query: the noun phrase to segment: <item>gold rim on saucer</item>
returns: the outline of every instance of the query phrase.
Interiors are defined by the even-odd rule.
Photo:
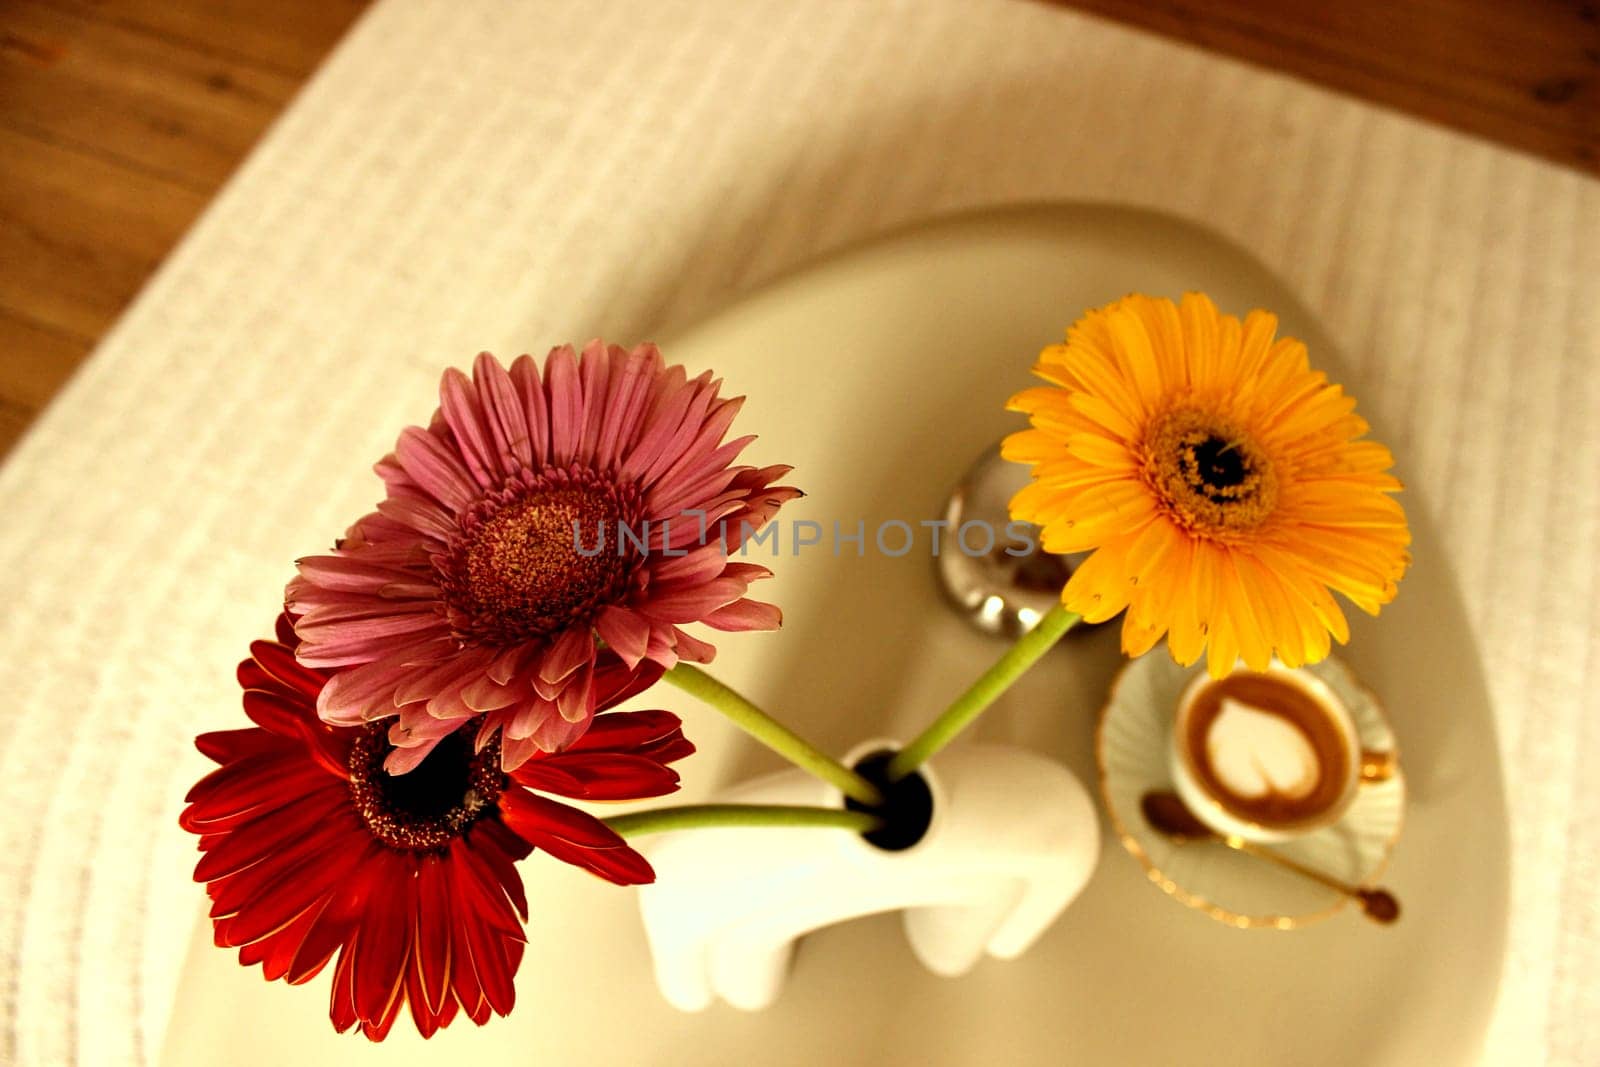
[[[1183,903],[1235,928],[1295,929],[1330,917],[1348,906],[1349,899],[1329,889],[1293,888],[1263,860],[1229,850],[1223,843],[1174,843],[1143,823],[1135,798],[1148,790],[1173,788],[1165,763],[1172,718],[1181,687],[1204,666],[1180,667],[1160,648],[1123,666],[1112,685],[1097,725],[1095,744],[1099,792],[1117,836],[1159,889]],[[1318,863],[1316,850],[1337,849],[1353,866],[1327,872],[1363,886],[1375,882],[1384,871],[1403,828],[1405,789],[1393,733],[1381,703],[1340,661],[1329,659],[1307,668],[1334,691],[1349,707],[1364,749],[1383,756],[1390,777],[1365,783],[1366,801],[1356,803],[1332,826],[1275,848],[1327,870],[1327,862]],[[1281,884],[1284,893],[1327,900],[1321,906],[1275,910],[1225,906],[1214,899],[1230,880],[1238,889],[1248,882]],[[1178,878],[1150,854],[1152,848],[1196,862],[1195,869]],[[1108,755],[1108,728],[1115,721],[1119,730],[1117,759]],[[1113,774],[1135,788],[1113,787]],[[1202,854],[1214,860],[1209,866],[1194,859]],[[1129,691],[1142,686],[1141,702]]]

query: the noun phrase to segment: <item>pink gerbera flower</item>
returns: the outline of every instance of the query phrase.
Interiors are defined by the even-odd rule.
[[[727,557],[799,491],[772,484],[791,468],[730,465],[751,438],[723,439],[742,400],[718,398],[719,381],[666,366],[654,345],[628,351],[594,341],[578,357],[569,345],[550,352],[542,376],[533,358],[522,355],[507,372],[488,352],[478,356],[471,379],[453,368],[442,377],[440,406],[428,428],[408,427],[377,470],[387,484],[387,499],[351,529],[332,554],[303,559],[286,595],[307,666],[339,669],[319,698],[318,713],[330,723],[349,724],[395,716],[388,768],[398,774],[419,763],[440,739],[480,714],[478,745],[499,734],[504,769],[515,769],[537,751],[558,751],[583,734],[595,712],[682,659],[708,663],[715,648],[680,628],[693,621],[726,631],[777,628],[779,609],[744,597],[750,582],[771,572]]]

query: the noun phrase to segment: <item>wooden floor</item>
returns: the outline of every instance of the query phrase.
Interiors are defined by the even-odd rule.
[[[1596,174],[1600,174],[1600,0],[1057,0],[1058,4],[1098,14],[1286,72]]]
[[[279,112],[363,9],[366,0],[0,0],[0,455],[5,451],[77,366]]]
[[[0,452],[2,456],[97,341],[268,125],[364,8],[367,0],[0,0]],[[1595,173],[1600,173],[1600,0],[1075,0],[1057,1],[1275,67]]]

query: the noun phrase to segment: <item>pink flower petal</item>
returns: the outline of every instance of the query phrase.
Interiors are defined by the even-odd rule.
[[[722,402],[701,427],[695,437],[668,467],[657,476],[653,488],[662,492],[673,492],[678,485],[698,482],[711,473],[726,473],[731,481],[733,472],[724,470],[755,439],[755,435],[747,435],[722,443],[722,438],[744,401],[743,396]]]
[[[375,594],[386,585],[414,578],[410,572],[395,567],[371,564],[346,556],[308,556],[296,561],[297,573],[318,589],[349,593]]]
[[[459,458],[432,434],[417,427],[408,427],[400,434],[395,453],[397,459],[418,486],[452,511],[463,511],[478,494],[478,488]]]
[[[782,628],[782,614],[779,608],[770,604],[743,598],[706,616],[701,621],[715,629],[730,632],[761,630],[768,631]]]
[[[484,664],[493,654],[485,650],[474,649],[440,657],[436,662],[411,668],[404,677],[396,680],[393,699],[398,706],[425,702],[436,693],[447,688],[458,688],[464,680],[484,670]]]
[[[530,739],[539,751],[558,751],[582,735],[588,724],[588,719],[570,722],[558,715],[552,715],[543,720]],[[506,770],[513,770],[518,765],[509,761],[509,757],[503,757],[502,764]]]
[[[434,718],[451,722],[459,722],[473,717],[476,712],[467,703],[463,695],[464,691],[475,680],[473,676],[467,675],[452,682],[429,698],[422,706],[426,715]],[[415,705],[407,705],[404,713],[412,716],[416,715]]]
[[[516,389],[529,430],[528,443],[532,458],[530,466],[534,469],[542,468],[548,460],[549,450],[550,422],[545,392],[535,361],[528,355],[522,355],[514,362],[509,374],[512,384]]]
[[[332,677],[318,698],[318,713],[323,721],[337,725],[353,725],[395,713],[390,696],[392,692],[392,665],[384,659],[340,671]]]
[[[677,645],[677,635],[682,632],[669,624],[653,623],[649,642],[646,652],[646,658],[660,665],[663,669],[668,670],[675,666],[678,660]]]
[[[640,476],[640,480],[647,485],[651,485],[680,460],[704,427],[708,412],[712,409],[720,382],[713,382],[708,372],[690,383],[688,403],[681,421],[674,427],[654,460]]]
[[[485,717],[485,731],[491,731],[493,724],[497,722],[504,738],[524,739],[532,736],[544,720],[558,715],[553,703],[535,694],[527,696],[515,706],[504,710],[497,715]]]
[[[645,413],[651,394],[651,387],[660,367],[661,359],[659,351],[654,345],[646,344],[638,347],[627,357],[620,372],[613,375],[610,395],[606,401],[607,416],[595,451],[594,462],[600,469],[610,469],[616,466],[621,457],[623,445],[631,441]]]
[[[729,579],[718,579],[701,585],[661,592],[642,603],[635,604],[633,609],[653,620],[672,623],[693,622],[737,600],[744,593],[744,583]]]
[[[772,577],[771,570],[762,565],[739,562],[729,562],[720,577],[734,579],[748,583],[758,580],[768,579]]]
[[[511,377],[488,352],[479,354],[474,364],[473,377],[477,388],[486,426],[489,431],[501,475],[509,475],[520,469],[531,467],[533,459],[528,418]]]
[[[621,348],[609,347],[599,340],[592,340],[583,350],[579,367],[583,414],[575,460],[586,465],[593,465],[595,450],[601,435],[604,423],[610,414],[606,406],[606,400],[609,394],[608,385],[613,359],[623,354]]]
[[[545,382],[550,404],[551,442],[550,462],[561,467],[571,463],[576,455],[582,430],[582,393],[574,352],[570,345],[553,349],[548,357],[545,368]]]
[[[596,621],[596,628],[600,636],[618,655],[629,668],[636,666],[644,656],[648,644],[650,629],[649,623],[634,613],[623,608],[608,606],[602,610]]]
[[[453,368],[445,371],[440,389],[440,411],[453,435],[461,457],[469,473],[481,489],[491,489],[501,480],[496,461],[496,449],[484,422],[474,386],[462,372]]]
[[[402,710],[401,716],[392,723],[387,732],[389,742],[398,747],[413,747],[426,743],[430,745],[457,731],[460,727],[458,722],[436,719],[425,714],[418,714],[415,708]]]
[[[699,394],[698,384],[684,382],[684,372],[680,366],[669,367],[654,397],[637,442],[625,457],[620,473],[631,480],[644,481],[646,472],[656,464],[670,461],[669,447]]]
[[[711,543],[693,550],[682,556],[667,557],[651,566],[651,577],[653,581],[695,583],[708,581],[722,574],[727,562],[722,547],[717,538],[716,528],[713,524],[706,533]],[[689,517],[682,520],[692,533],[697,534],[695,518]],[[672,526],[673,541],[677,541],[677,525]]]
[[[653,514],[678,514],[690,509],[711,511],[704,503],[714,500],[723,493],[732,480],[734,472],[727,469],[712,468],[697,477],[674,477],[670,480],[664,480],[653,487],[647,497],[646,506]]]
[[[387,611],[364,610],[357,616],[349,614],[328,622],[311,613],[302,618],[295,630],[302,640],[299,659],[308,666],[335,667],[368,662],[414,645],[422,637],[443,636],[442,622],[428,605],[398,612],[396,604]]]
[[[713,661],[716,653],[714,646],[697,638],[681,629],[674,627],[672,631],[676,654],[680,659],[695,663],[709,663]]]
[[[461,699],[474,712],[489,712],[510,706],[518,700],[518,694],[514,688],[496,683],[485,674],[481,674],[474,677],[461,691]]]
[[[408,773],[422,763],[437,745],[439,740],[433,740],[410,747],[396,747],[385,759],[383,765],[385,771],[392,775],[402,775]]]
[[[514,646],[498,653],[485,669],[488,676],[499,684],[508,685],[522,668],[523,661],[536,652],[524,646]]]
[[[501,744],[502,760],[502,768],[509,773],[513,771],[541,753],[541,749],[534,738],[507,738],[503,736]],[[556,722],[563,721],[557,718]]]
[[[442,543],[447,541],[458,532],[458,526],[449,513],[430,498],[409,489],[399,490],[391,489],[389,497],[378,504],[379,514]]]
[[[566,678],[584,664],[592,662],[594,654],[593,639],[587,627],[574,627],[565,631],[547,651],[540,666],[538,677],[548,683],[554,683]]]
[[[594,703],[592,660],[577,675],[570,678],[557,697],[557,708],[562,718],[569,722],[575,723],[588,721],[593,715],[595,710]]]
[[[416,663],[432,663],[449,649],[450,642],[446,639],[424,641],[401,648],[387,657],[339,671],[333,675],[319,697],[318,706],[319,714],[327,721],[361,721],[395,714],[393,695],[397,683]]]
[[[301,613],[295,625],[303,643],[298,651],[304,661],[310,662],[314,651],[305,645],[317,645],[327,633],[337,633],[332,626],[357,626],[366,620],[404,615],[420,615],[433,612],[435,606],[429,602],[411,603],[390,601],[376,595],[332,592],[303,582],[304,594],[291,597],[293,608]]]

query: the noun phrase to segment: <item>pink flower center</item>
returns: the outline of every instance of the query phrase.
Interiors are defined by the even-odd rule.
[[[412,851],[429,851],[444,848],[483,815],[493,810],[507,782],[500,768],[500,748],[497,736],[475,755],[466,731],[459,730],[443,739],[416,768],[403,775],[390,775],[382,766],[393,747],[386,741],[387,724],[371,723],[356,738],[349,757],[349,782],[353,805],[375,838],[393,848]]]
[[[453,540],[445,558],[437,562],[449,617],[459,639],[500,646],[541,638],[590,621],[600,608],[621,597],[638,556],[619,551],[619,527],[629,522],[637,511],[637,491],[583,471],[551,470],[514,482],[464,515],[461,534]]]

